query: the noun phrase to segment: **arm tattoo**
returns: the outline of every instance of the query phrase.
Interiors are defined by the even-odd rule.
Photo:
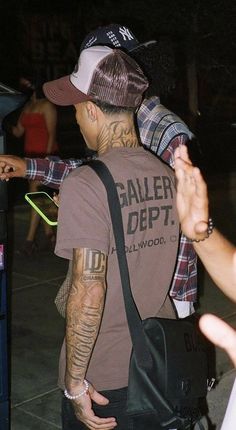
[[[83,381],[92,352],[98,333],[103,313],[106,287],[105,277],[106,271],[107,258],[105,254],[96,250],[83,248],[74,251],[73,266],[73,274],[72,287],[69,296],[67,306],[66,340],[67,350],[67,378],[71,382],[79,382]]]

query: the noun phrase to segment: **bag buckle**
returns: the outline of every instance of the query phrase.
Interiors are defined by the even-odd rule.
[[[208,379],[207,382],[207,391],[212,391],[210,390],[214,387],[216,380],[215,378],[210,378],[212,379]]]

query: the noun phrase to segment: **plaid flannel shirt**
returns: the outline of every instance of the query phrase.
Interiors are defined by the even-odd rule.
[[[172,147],[172,140],[179,137],[181,143],[185,142],[192,139],[193,135],[183,121],[175,114],[170,111],[161,104],[159,97],[155,96],[144,100],[137,114],[137,120],[141,141],[144,145],[157,155],[163,158],[165,151]],[[167,164],[170,164],[173,168],[173,160]],[[173,153],[172,149],[169,150]]]
[[[173,168],[174,164],[174,151],[179,145],[184,144],[193,137],[193,135],[183,121],[176,115],[161,105],[159,97],[152,97],[144,100],[137,114],[137,121],[141,140],[144,146],[148,148],[153,152],[160,157]],[[177,300],[195,302],[197,298],[197,257],[191,241],[181,234],[177,261],[174,275],[170,291],[170,295]]]
[[[172,167],[174,164],[174,152],[175,148],[184,143],[193,136],[182,120],[162,106],[158,97],[152,97],[152,98],[144,100],[138,112],[137,118],[141,139],[144,145],[150,149]],[[197,295],[197,258],[192,243],[183,235],[181,235],[178,256],[174,275],[170,291],[170,295],[177,300],[195,302]],[[83,160],[74,159],[64,160],[60,160],[57,156],[44,159],[26,159],[27,165],[26,178],[38,180],[44,184],[56,189],[59,189],[61,183],[70,172],[72,170],[83,164]],[[161,116],[158,112],[161,105]],[[158,123],[161,126],[157,127]]]
[[[58,157],[48,157],[44,159],[37,158],[35,159],[26,158],[26,177],[29,179],[41,181],[40,182],[45,185],[49,185],[51,188],[58,189],[63,181],[73,169],[77,168],[83,164],[83,160],[79,159],[74,159],[62,160]]]

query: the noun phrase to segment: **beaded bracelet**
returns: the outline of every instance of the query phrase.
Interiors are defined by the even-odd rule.
[[[203,241],[208,238],[209,238],[209,237],[212,233],[214,228],[214,224],[212,218],[209,218],[208,222],[207,235],[207,236],[202,239],[196,240],[198,239],[192,239],[192,242],[198,242],[196,243]]]
[[[83,382],[85,386],[84,390],[79,393],[80,394],[74,395],[70,395],[67,390],[66,388],[64,391],[64,393],[65,397],[69,399],[70,400],[75,400],[81,397],[88,392],[89,386],[89,384],[87,380],[85,378]]]

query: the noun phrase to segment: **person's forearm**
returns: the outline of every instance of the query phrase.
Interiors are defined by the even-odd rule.
[[[199,242],[194,242],[194,247],[197,253],[204,265],[206,269],[218,287],[229,297],[236,302],[236,275],[233,263],[233,259],[236,249],[218,230],[214,229],[212,234],[208,238],[203,241]]]
[[[26,176],[28,179],[37,180],[41,182],[45,185],[47,185],[55,189],[59,189],[62,182],[65,178],[70,172],[72,170],[81,165],[84,162],[81,160],[51,160],[47,158],[43,159],[35,158],[37,159],[32,159],[26,158],[27,165],[26,172]]]
[[[47,147],[47,151],[46,152],[47,154],[51,154],[53,150],[54,141],[53,139],[49,139]]]
[[[104,305],[106,284],[105,286],[104,275],[100,276],[89,266],[91,259],[91,252],[98,252],[85,249],[81,252],[78,249],[73,265],[73,278],[72,285],[67,304],[66,317],[66,347],[67,355],[66,378],[66,388],[72,394],[78,392],[78,388],[82,385],[85,377],[87,368],[98,333],[101,321]],[[103,270],[103,262],[106,258],[104,254],[101,254],[101,273]]]
[[[47,154],[51,154],[55,146],[56,140],[56,138],[55,133],[53,133],[49,135],[47,147]]]
[[[38,158],[30,159],[32,158],[26,158],[26,178],[28,179],[35,180],[39,181],[43,183],[48,183],[48,172],[49,168],[50,160],[46,159],[47,158],[42,159]],[[58,188],[60,187],[56,187],[54,188]]]

